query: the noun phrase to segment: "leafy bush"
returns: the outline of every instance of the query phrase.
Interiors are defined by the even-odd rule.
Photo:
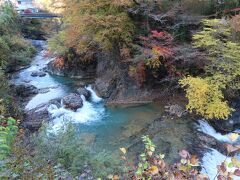
[[[179,156],[180,154],[181,160],[174,164],[169,164],[164,160],[165,156],[164,154],[156,154],[155,151],[157,147],[153,144],[149,136],[143,136],[143,141],[145,146],[145,150],[140,156],[137,166],[130,162],[127,157],[127,150],[124,148],[120,148],[122,155],[122,159],[125,165],[125,173],[119,177],[119,174],[111,175],[113,174],[108,175],[109,179],[121,179],[119,178],[136,180],[139,179],[167,179],[171,180],[179,179],[183,180],[192,179],[206,180],[210,178],[207,175],[202,173],[199,171],[200,167],[200,163],[198,157],[195,155],[191,155],[187,150],[183,150],[179,151]],[[216,179],[228,179],[239,178],[240,174],[240,161],[236,157],[232,157],[230,161],[225,160],[217,166],[218,171],[216,175]],[[238,152],[240,149],[240,145],[234,145],[226,144],[228,154],[234,152]],[[231,141],[235,141],[240,135],[232,133],[230,137]]]
[[[120,163],[117,159],[115,159],[107,152],[95,152],[91,146],[91,145],[85,143],[79,140],[79,138],[77,135],[76,127],[69,123],[66,123],[66,126],[57,132],[57,134],[53,133],[52,135],[50,128],[42,128],[39,134],[35,136],[32,140],[36,150],[37,151],[36,156],[42,160],[49,161],[53,164],[59,164],[70,173],[74,177],[82,173],[85,165],[88,165],[92,170],[95,177],[105,177],[114,170],[117,172],[121,172],[121,168]]]
[[[0,7],[0,47],[1,51],[0,56],[0,68],[3,69],[7,69],[9,65],[10,66],[14,66],[14,68],[19,65],[24,65],[28,62],[30,57],[35,53],[35,51],[32,45],[21,36],[21,30],[19,24],[18,16],[11,5],[6,4]]]
[[[118,1],[113,1],[101,0],[96,2],[84,0],[80,2],[66,2],[65,18],[65,27],[62,32],[50,41],[51,47],[56,47],[60,53],[65,52],[65,48],[63,48],[62,43],[60,43],[60,47],[56,42],[64,42],[64,46],[68,48],[73,48],[79,53],[85,53],[89,50],[91,51],[98,45],[104,49],[115,49],[119,50],[123,44],[128,43],[132,40],[132,35],[134,27],[126,11],[126,7],[128,7],[132,4],[130,0]]]
[[[206,73],[204,78],[195,78],[189,77],[179,82],[183,85],[182,86],[187,88],[187,96],[189,100],[188,108],[192,111],[194,109],[197,113],[202,115],[207,118],[218,118],[225,119],[231,114],[232,110],[223,99],[224,99],[223,92],[229,90],[235,92],[232,96],[237,96],[240,89],[240,83],[239,79],[240,75],[240,54],[239,56],[240,48],[240,43],[232,39],[232,34],[233,32],[230,25],[230,21],[223,19],[213,19],[211,20],[203,20],[204,27],[203,30],[197,33],[193,37],[194,42],[193,44],[195,48],[201,48],[207,52],[207,57],[208,62],[205,68]]]
[[[0,117],[0,160],[2,160],[7,157],[6,156],[10,154],[10,148],[12,144],[18,130],[18,127],[16,125],[16,120],[12,118],[9,118],[5,119],[4,117]]]
[[[189,101],[187,107],[187,109],[191,112],[195,112],[198,114],[203,116],[208,119],[216,118],[221,119],[227,119],[233,110],[228,106],[227,102],[223,100],[224,98],[222,93],[217,85],[211,83],[205,79],[199,78],[188,77],[181,80],[180,81],[180,85],[181,83],[182,87],[186,87],[186,97],[187,97]]]

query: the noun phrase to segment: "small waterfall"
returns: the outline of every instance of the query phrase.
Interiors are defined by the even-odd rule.
[[[91,85],[90,85],[85,88],[91,92],[91,95],[92,101],[97,103],[102,101],[102,98],[98,97],[100,96],[97,96],[96,92],[92,89]]]
[[[198,122],[199,124],[197,125],[197,129],[200,131],[213,137],[219,141],[223,142],[232,143],[234,143],[230,140],[229,136],[230,134],[223,135],[220,133],[216,132],[216,130],[210,125],[209,124],[207,121],[203,120],[199,120]]]
[[[227,157],[215,149],[210,149],[210,151],[204,154],[203,158],[202,159],[202,168],[203,166],[202,173],[208,174],[207,175],[209,176],[210,180],[214,180],[215,179],[218,172],[217,167],[219,165],[226,160],[227,164],[228,163],[232,160],[231,159],[230,157]],[[237,143],[237,141],[233,142],[232,142],[230,138],[229,139],[230,134],[223,135],[220,133],[216,132],[216,131],[207,121],[203,120],[199,120],[198,122],[197,129],[200,131],[213,137],[219,141],[221,142],[230,144]],[[229,168],[227,167],[228,172],[235,172],[233,171],[237,168]],[[235,177],[232,179],[236,180],[240,178]]]

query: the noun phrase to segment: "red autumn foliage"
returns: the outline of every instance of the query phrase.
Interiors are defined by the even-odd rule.
[[[163,56],[167,58],[172,56],[173,54],[172,50],[171,49],[167,47],[159,46],[154,45],[152,48],[152,49],[156,50],[159,54],[159,55]]]
[[[60,68],[64,67],[65,63],[65,61],[63,57],[59,57],[55,59],[54,62],[54,66],[58,68]]]
[[[47,51],[44,55],[44,58],[47,58],[51,56],[52,54],[52,52],[51,51]]]
[[[155,38],[163,40],[170,44],[171,44],[174,39],[172,35],[166,32],[159,32],[155,30],[152,30],[151,33],[152,33],[152,37]]]

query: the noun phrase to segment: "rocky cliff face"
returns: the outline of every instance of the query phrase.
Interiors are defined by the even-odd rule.
[[[71,66],[64,66],[60,67],[55,65],[53,60],[48,65],[47,72],[53,75],[68,77],[73,78],[80,78],[78,79],[84,78],[82,79],[94,78],[96,73],[95,68],[95,64],[92,64],[87,67]]]

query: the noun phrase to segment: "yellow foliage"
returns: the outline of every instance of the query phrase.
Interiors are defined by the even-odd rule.
[[[99,0],[95,1],[91,0],[83,0],[80,2],[68,2],[67,7],[65,11],[65,22],[67,26],[65,30],[66,36],[66,45],[69,47],[74,47],[78,52],[82,52],[86,51],[90,47],[96,45],[95,43],[100,44],[102,48],[106,49],[110,49],[117,46],[120,46],[125,43],[129,43],[131,40],[134,27],[126,11],[126,7],[131,5],[131,0],[114,0],[113,2],[108,0]]]
[[[234,133],[232,133],[228,136],[230,140],[234,142],[235,141],[238,139],[239,135],[240,134]]]
[[[198,114],[203,116],[208,119],[216,118],[219,119],[224,119],[228,118],[231,113],[234,110],[229,107],[227,102],[223,100],[224,98],[222,93],[216,85],[212,84],[211,84],[205,79],[197,77],[196,78],[192,77],[188,77],[181,80],[180,79],[180,83],[182,87],[186,87],[186,95],[189,101],[187,107],[187,109],[191,112],[195,112]]]

